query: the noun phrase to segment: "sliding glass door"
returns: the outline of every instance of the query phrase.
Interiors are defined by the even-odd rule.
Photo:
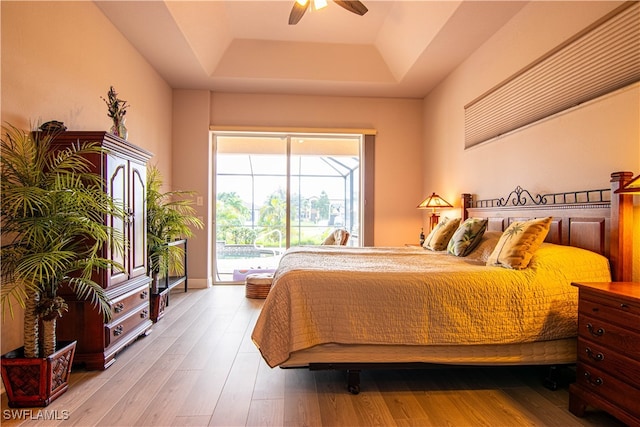
[[[302,245],[319,245],[336,228],[345,228],[351,235],[349,245],[359,245],[360,213],[360,158],[362,139],[359,135],[328,135],[215,133],[214,137],[215,231],[216,245],[214,265],[216,282],[243,282],[247,274],[255,272],[272,272],[277,266],[282,254],[288,247]]]

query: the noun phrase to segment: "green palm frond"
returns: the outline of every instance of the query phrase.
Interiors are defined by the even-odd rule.
[[[193,236],[192,228],[203,229],[203,223],[197,216],[197,212],[192,206],[192,197],[195,193],[191,191],[178,190],[162,192],[163,179],[160,172],[156,166],[149,166],[147,170],[147,179],[146,200],[148,269],[150,275],[166,272],[170,269],[179,272],[183,272],[182,257],[182,248],[178,246],[169,246],[165,244],[174,240]]]
[[[90,160],[106,155],[104,149],[95,143],[79,144],[65,148],[56,148],[52,144],[56,134],[26,131],[7,124],[2,129],[0,172],[2,246],[0,254],[2,269],[1,299],[3,313],[7,310],[13,313],[12,303],[23,306],[31,291],[56,301],[59,287],[67,283],[79,298],[89,300],[108,318],[108,298],[103,289],[91,279],[96,270],[109,268],[120,269],[124,267],[103,257],[105,245],[109,245],[111,250],[118,252],[123,250],[124,237],[103,221],[108,216],[122,219],[125,213],[104,191],[104,183],[100,176],[91,172],[92,164]]]

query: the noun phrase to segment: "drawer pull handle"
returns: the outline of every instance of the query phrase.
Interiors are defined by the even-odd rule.
[[[146,290],[145,290],[140,293],[140,298],[142,299],[146,299],[148,295],[148,291]]]
[[[585,376],[586,381],[590,384],[594,386],[599,386],[603,384],[603,382],[602,378],[598,377],[597,377],[594,379],[592,379],[592,377],[590,373],[589,372],[585,372],[584,376]]]
[[[144,319],[148,317],[148,310],[144,309],[146,310],[144,310],[140,312],[140,316],[143,320]]]
[[[627,304],[623,303],[621,303],[620,306],[621,309],[624,310],[628,310],[629,308],[629,306]]]
[[[605,334],[605,330],[602,328],[597,328],[599,329],[595,330],[592,324],[588,322],[586,326],[588,330],[594,337],[600,337],[604,335]]]
[[[113,334],[114,336],[118,336],[122,334],[123,332],[123,327],[124,326],[120,325],[115,328],[114,327]]]
[[[588,347],[586,347],[585,351],[586,353],[592,360],[597,361],[601,361],[605,358],[604,357],[603,353],[597,352],[599,353],[595,353]]]
[[[115,313],[119,313],[123,311],[125,306],[124,305],[123,303],[117,303],[114,307],[114,311]]]

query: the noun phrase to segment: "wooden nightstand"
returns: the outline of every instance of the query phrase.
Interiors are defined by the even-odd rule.
[[[587,404],[604,410],[629,425],[640,425],[640,283],[624,282],[612,282],[610,283],[572,283],[579,288],[578,339],[578,357],[576,383],[570,385],[569,409],[575,416],[584,416]]]

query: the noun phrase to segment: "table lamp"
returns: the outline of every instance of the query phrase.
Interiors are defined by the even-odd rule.
[[[445,208],[452,208],[453,206],[448,202],[443,199],[438,195],[436,193],[432,193],[432,195],[423,200],[416,208],[423,209],[432,209],[432,213],[430,219],[430,231],[435,227],[439,220],[439,216],[436,209]]]

